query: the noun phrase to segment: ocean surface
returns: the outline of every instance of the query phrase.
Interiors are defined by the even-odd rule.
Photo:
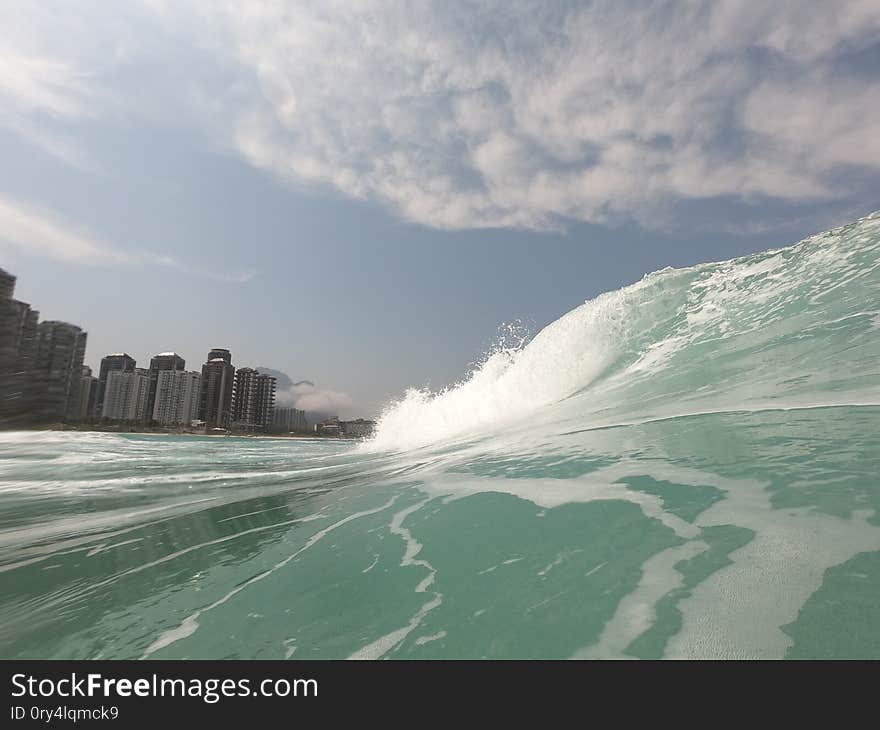
[[[880,658],[880,213],[777,251],[685,269],[659,271],[630,286],[586,302],[519,346],[495,349],[462,383],[444,393],[410,392],[383,414],[376,439],[367,443],[58,432],[0,433],[0,655],[4,658]]]

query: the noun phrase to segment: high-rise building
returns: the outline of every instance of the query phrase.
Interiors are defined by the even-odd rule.
[[[149,370],[145,368],[136,368],[135,373],[137,380],[137,392],[136,399],[135,420],[139,422],[147,422],[149,415],[146,410],[149,393]]]
[[[39,314],[26,303],[13,299],[16,278],[0,268],[0,422],[9,423],[45,422],[79,420],[81,376],[86,346],[87,334],[75,325],[58,321],[38,322]]]
[[[207,360],[209,361],[218,358],[223,360],[227,364],[231,364],[231,353],[228,349],[222,348],[215,348],[211,350],[210,349]]]
[[[253,368],[241,368],[236,371],[233,399],[232,422],[246,430],[263,430],[272,424],[276,390],[276,378],[267,374],[261,374]]]
[[[32,372],[33,384],[35,388],[33,414],[34,420],[45,422],[69,420],[78,420],[80,403],[79,394],[87,334],[75,325],[58,321],[47,321],[38,324],[35,358]]]
[[[12,303],[16,277],[0,268],[0,418],[4,418],[14,411],[14,407],[21,396],[19,392],[13,392],[13,375],[18,353],[16,341],[16,323],[18,319],[18,308]]]
[[[33,376],[38,317],[39,313],[31,309],[29,304],[13,299],[16,278],[0,268],[0,422],[28,420],[33,417],[34,399],[36,392]]]
[[[0,267],[0,300],[11,300],[13,296],[16,281],[16,277]]]
[[[200,393],[201,375],[197,372],[166,369],[158,372],[154,400],[154,406],[151,417],[153,421],[165,425],[188,424],[198,418]]]
[[[79,420],[83,420],[94,417],[95,413],[94,411],[98,385],[98,379],[92,376],[92,369],[88,366],[83,366],[82,371],[79,398],[78,416]]]
[[[174,352],[166,352],[157,354],[151,359],[149,371],[150,381],[148,398],[146,406],[146,412],[149,418],[152,418],[155,402],[157,385],[160,373],[167,371],[183,371],[185,367],[185,360]]]
[[[231,422],[245,426],[251,426],[254,422],[254,414],[256,387],[256,379],[259,372],[247,366],[236,370],[234,382]]]
[[[308,424],[305,416],[305,412],[292,407],[277,407],[274,409],[273,422],[274,426],[283,428],[290,432],[305,432],[308,428]]]
[[[260,428],[265,429],[272,425],[274,416],[275,403],[277,382],[275,377],[265,374],[259,374],[256,378],[256,391],[254,397],[255,404],[253,409],[254,417],[253,423]]]
[[[20,393],[14,392],[12,387],[13,375],[18,353],[15,334],[18,310],[13,304],[13,296],[16,278],[4,270],[0,268],[0,419],[5,419],[14,408],[15,403],[21,398]]]
[[[103,416],[103,406],[107,381],[109,373],[114,371],[129,372],[134,372],[136,365],[135,359],[125,353],[108,354],[102,358],[99,373],[99,381],[95,407],[96,415]]]
[[[39,312],[34,310],[26,303],[14,300],[11,302],[15,308],[14,346],[17,352],[17,367],[19,371],[26,371],[33,367],[36,352],[37,336],[37,330],[39,318]]]
[[[227,428],[229,424],[232,406],[235,369],[231,363],[231,352],[225,349],[215,348],[209,352],[207,362],[203,365],[200,392],[199,418],[205,422],[206,429],[219,428]]]
[[[101,417],[112,421],[143,422],[145,418],[145,412],[149,389],[149,370],[142,368],[135,368],[133,372],[121,369],[108,370],[103,399]]]

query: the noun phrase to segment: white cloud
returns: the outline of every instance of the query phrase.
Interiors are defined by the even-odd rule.
[[[4,4],[0,9],[0,26],[5,30],[0,36],[0,127],[12,132],[31,144],[77,167],[88,170],[96,169],[83,146],[68,133],[57,131],[58,122],[67,124],[84,122],[107,110],[100,88],[82,67],[82,54],[70,46],[71,37],[64,38],[46,10],[35,6]]]
[[[328,415],[335,415],[352,406],[352,399],[347,393],[333,390],[320,388],[310,381],[300,381],[289,388],[278,392],[277,397],[278,406],[291,406],[311,414]]]
[[[0,94],[7,104],[13,104],[23,112],[38,111],[54,117],[81,118],[89,115],[88,101],[90,94],[89,87],[65,61],[18,52],[6,48],[0,56]]]
[[[104,174],[104,170],[93,160],[84,146],[68,133],[60,133],[35,124],[26,118],[10,112],[8,107],[0,110],[0,128],[5,128],[17,135],[28,143],[40,149],[72,166],[91,173]]]
[[[171,256],[149,251],[124,251],[104,243],[88,232],[77,229],[48,211],[23,202],[0,196],[0,249],[11,247],[28,253],[66,262],[88,265],[147,265],[163,267],[223,282],[243,283],[255,277],[257,272],[244,272],[231,274],[206,271],[183,263]]]
[[[295,180],[327,184],[353,196],[375,198],[396,208],[406,218],[437,227],[514,226],[545,228],[566,219],[600,221],[634,216],[648,223],[654,211],[677,200],[729,196],[746,200],[768,197],[790,201],[825,200],[847,192],[830,188],[827,178],[843,164],[880,168],[876,147],[880,134],[876,81],[854,78],[841,85],[827,69],[836,54],[880,39],[880,6],[876,2],[824,3],[783,2],[758,6],[749,2],[635,4],[614,1],[575,6],[531,2],[487,4],[436,3],[398,4],[322,2],[249,4],[243,13],[238,3],[198,3],[226,44],[213,52],[235,58],[254,84],[241,99],[244,112],[228,108],[236,148],[254,164]]]
[[[800,160],[804,167],[818,172],[839,165],[880,165],[880,83],[865,85],[818,76],[804,79],[795,87],[775,82],[762,83],[750,96],[744,108],[744,123],[747,128],[757,133],[786,157]]]
[[[245,4],[228,0],[148,0],[128,4],[111,20],[97,3],[78,10],[75,24],[47,9],[0,12],[0,21],[18,20],[13,60],[0,65],[0,97],[22,114],[83,122],[95,114],[137,113],[195,125],[251,162],[297,184],[325,185],[351,196],[378,201],[414,221],[442,228],[501,226],[542,228],[564,226],[570,220],[604,222],[631,218],[653,226],[679,201],[724,197],[747,202],[770,198],[795,203],[844,199],[856,192],[843,187],[838,173],[850,166],[880,174],[877,74],[848,72],[840,59],[880,42],[880,4],[873,0],[788,0],[759,4],[746,0],[641,3],[610,0],[576,4],[537,1],[384,3],[367,0],[254,0]],[[177,74],[163,79],[174,90],[118,84],[111,69],[165,69],[171,57]],[[62,156],[77,157],[69,146],[51,142]]]
[[[132,260],[129,255],[97,242],[86,233],[74,230],[45,211],[23,203],[0,197],[0,245],[4,244],[35,254],[59,260],[89,264],[128,263]]]

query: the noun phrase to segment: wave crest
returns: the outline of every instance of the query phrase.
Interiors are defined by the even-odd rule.
[[[403,450],[474,435],[497,432],[540,413],[543,420],[578,419],[585,425],[612,416],[662,417],[682,408],[740,409],[759,403],[794,406],[880,397],[876,387],[866,389],[865,383],[880,355],[880,305],[865,310],[865,302],[880,301],[880,218],[880,211],[849,225],[813,236],[788,248],[682,269],[662,269],[627,287],[597,296],[545,327],[526,345],[496,348],[467,378],[440,392],[414,388],[382,412],[374,439],[363,446],[368,449]]]

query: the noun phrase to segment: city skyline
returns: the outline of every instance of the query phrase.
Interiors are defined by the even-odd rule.
[[[531,334],[596,294],[637,281],[647,272],[777,248],[876,210],[880,168],[876,73],[880,35],[878,3],[780,2],[760,8],[738,2],[642,3],[491,2],[479,6],[435,2],[400,6],[252,2],[245,13],[212,3],[120,0],[111,14],[97,4],[9,3],[0,8],[3,65],[0,87],[0,264],[20,275],[20,298],[39,303],[45,319],[79,322],[90,334],[86,363],[97,370],[100,354],[122,348],[142,362],[168,349],[195,363],[206,345],[219,344],[315,385],[307,397],[345,415],[375,414],[409,387],[441,388],[460,380],[499,337],[499,328],[519,322]]]
[[[85,361],[88,333],[73,323],[54,320],[40,321],[38,309],[15,297],[17,276],[0,268],[0,425],[6,428],[48,424],[91,425],[124,424],[146,428],[161,427],[203,428],[207,432],[223,430],[248,433],[308,430],[307,414],[319,421],[314,430],[325,435],[330,432],[319,428],[329,414],[336,435],[346,435],[345,422],[325,411],[306,411],[295,407],[295,388],[307,383],[293,383],[286,374],[268,368],[234,367],[229,348],[211,348],[200,371],[186,371],[186,360],[174,351],[159,352],[151,357],[149,368],[137,367],[137,360],[125,351],[102,355],[97,376]],[[363,425],[375,423],[361,418],[353,422],[349,435],[363,436]],[[277,387],[280,378],[283,386],[276,418]]]

